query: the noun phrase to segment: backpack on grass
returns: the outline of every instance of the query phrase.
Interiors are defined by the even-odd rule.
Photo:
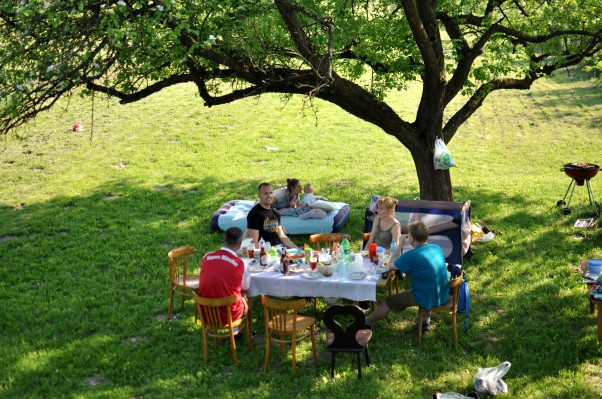
[[[459,291],[458,305],[457,309],[457,313],[464,314],[465,327],[465,331],[469,331],[469,324],[470,302],[470,294],[465,271],[463,275],[463,280],[460,286]],[[454,276],[456,271],[457,265],[452,265],[451,270],[451,275]]]

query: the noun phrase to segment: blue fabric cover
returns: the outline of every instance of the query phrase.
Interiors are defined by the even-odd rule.
[[[286,234],[306,234],[327,233],[340,231],[349,218],[350,208],[348,204],[337,202],[330,202],[335,206],[335,210],[327,213],[327,217],[322,219],[300,219],[299,217],[285,216],[281,216],[281,225],[285,228]],[[245,232],[247,225],[246,215],[254,205],[256,201],[242,200],[236,200],[227,202],[215,212],[211,219],[211,225],[214,230],[226,230],[231,227],[238,227]]]

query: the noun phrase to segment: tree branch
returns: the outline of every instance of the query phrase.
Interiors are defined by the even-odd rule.
[[[492,80],[480,86],[470,98],[449,120],[445,125],[443,129],[444,136],[449,140],[454,136],[460,126],[472,115],[480,108],[487,96],[497,90],[507,89],[526,90],[530,89],[534,81],[542,77],[551,75],[554,71],[579,64],[586,57],[588,57],[602,50],[600,43],[592,44],[582,52],[566,58],[563,62],[542,66],[533,62],[532,66],[528,72],[526,77],[519,79],[512,78],[496,79]]]
[[[98,92],[120,99],[120,103],[123,104],[131,103],[142,99],[158,92],[163,89],[175,84],[195,81],[197,77],[191,74],[182,74],[180,75],[175,75],[155,83],[143,89],[133,93],[125,93],[116,89],[113,87],[109,87],[97,84],[92,80],[86,80],[86,88]]]

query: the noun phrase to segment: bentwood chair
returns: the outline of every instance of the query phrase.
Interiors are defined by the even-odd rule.
[[[237,296],[233,295],[228,297],[218,298],[207,298],[196,295],[193,295],[198,316],[201,320],[201,324],[203,336],[204,362],[208,364],[208,338],[214,338],[215,347],[218,348],[218,339],[229,339],[235,365],[239,367],[239,362],[237,357],[235,337],[244,326],[247,343],[250,351],[252,352],[251,332],[250,321],[250,315],[242,316],[236,320],[232,320],[231,305],[237,303]]]
[[[334,243],[336,242],[340,243],[346,234],[348,241],[352,241],[350,234],[342,233],[321,233],[315,234],[310,235],[309,239],[311,243],[315,243],[319,251],[322,246],[328,248],[332,249]]]
[[[459,289],[462,282],[464,273],[462,269],[457,268],[456,273],[449,282],[450,295],[447,303],[441,306],[430,309],[431,312],[445,312],[451,315],[452,319],[452,324],[453,340],[456,345],[458,341],[457,330],[457,312],[459,293]],[[418,341],[420,344],[422,333],[422,324],[425,314],[430,310],[419,307],[418,336]]]
[[[332,353],[331,362],[331,378],[334,378],[334,374],[337,353],[355,353],[357,358],[358,375],[358,379],[362,379],[362,374],[361,353],[365,352],[366,366],[370,366],[370,359],[369,355],[368,344],[372,336],[372,331],[368,329],[364,329],[365,321],[365,315],[361,309],[355,305],[347,304],[349,305],[334,305],[329,307],[324,314],[324,324],[329,330],[327,333],[327,350]]]
[[[198,291],[199,283],[199,274],[188,274],[188,256],[195,253],[195,248],[191,246],[185,246],[171,250],[168,254],[168,262],[170,278],[170,297],[167,318],[169,320],[171,316],[173,304],[174,294],[179,294],[181,297],[181,309],[183,309],[185,297],[192,297],[192,295]]]
[[[280,347],[281,355],[284,355],[284,343],[290,343],[292,347],[292,374],[296,377],[296,359],[297,345],[300,340],[309,337],[311,338],[312,350],[314,363],[317,363],[317,359],[315,333],[315,319],[311,317],[298,314],[299,310],[304,308],[306,304],[305,299],[291,300],[287,301],[272,299],[263,295],[262,294],[261,299],[264,311],[266,338],[266,353],[264,366],[264,370],[267,371],[270,355],[270,350],[271,342],[279,343]]]

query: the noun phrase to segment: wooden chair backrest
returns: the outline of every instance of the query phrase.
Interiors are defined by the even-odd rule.
[[[264,310],[266,322],[266,328],[268,328],[275,332],[286,332],[290,333],[291,329],[287,327],[288,321],[292,320],[292,331],[297,331],[296,326],[298,311],[305,308],[306,304],[306,299],[289,300],[285,301],[272,299],[262,295],[261,299]]]
[[[237,303],[237,296],[233,295],[228,297],[216,298],[208,298],[194,295],[194,301],[198,304],[203,323],[207,327],[224,327],[232,324],[231,305]],[[222,320],[221,308],[226,307],[227,320]]]
[[[181,285],[178,281],[182,281],[185,287],[186,279],[181,279],[182,276],[186,276],[188,267],[188,256],[195,253],[195,248],[191,246],[185,246],[183,247],[179,247],[170,251],[168,254],[168,263],[169,267],[170,279],[173,284]]]
[[[450,279],[449,283],[449,287],[451,292],[451,294],[453,297],[452,310],[457,310],[459,296],[460,286],[462,284],[463,280],[463,271],[461,271],[460,275],[455,277],[455,278]]]
[[[311,243],[316,243],[318,251],[323,246],[332,249],[334,242],[340,243],[343,239],[346,234],[348,239],[351,243],[351,235],[346,233],[320,233],[318,234],[314,234],[310,235],[309,239]]]
[[[356,336],[357,332],[364,328],[365,322],[365,316],[362,310],[356,305],[349,304],[347,305],[332,305],[325,312],[323,321],[325,325],[334,335],[334,339],[332,343],[328,345],[328,349],[335,349],[342,352],[348,352],[361,351],[365,348],[357,340]],[[354,321],[350,323],[345,323],[347,327],[343,327],[339,321],[334,318],[338,316],[344,316],[346,320],[351,318]]]

